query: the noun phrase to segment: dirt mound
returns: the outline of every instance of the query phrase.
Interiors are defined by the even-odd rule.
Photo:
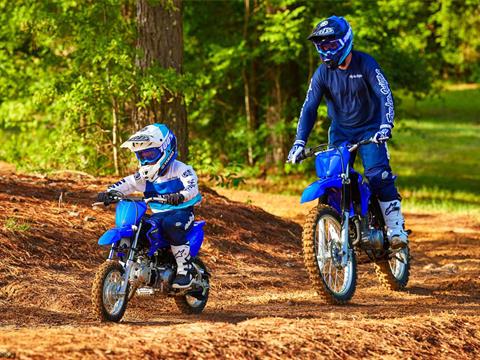
[[[480,350],[480,246],[480,219],[450,214],[408,214],[407,222],[414,232],[411,241],[413,264],[408,291],[397,293],[381,288],[371,265],[360,266],[357,292],[349,305],[340,307],[328,305],[312,290],[302,262],[300,239],[301,229],[298,224],[272,215],[255,206],[231,201],[206,188],[201,189],[205,200],[197,209],[197,217],[207,221],[203,258],[213,272],[211,296],[204,313],[199,316],[180,315],[171,298],[133,298],[121,324],[100,324],[91,317],[89,291],[95,270],[107,255],[96,243],[99,236],[113,224],[114,209],[94,211],[90,206],[96,193],[113,179],[94,180],[80,176],[76,178],[6,175],[0,178],[0,358],[213,358],[349,358],[477,358]],[[302,215],[295,211],[292,217],[301,219]]]

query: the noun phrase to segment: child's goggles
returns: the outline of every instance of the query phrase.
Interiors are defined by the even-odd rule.
[[[156,162],[160,159],[163,154],[163,150],[162,152],[159,148],[150,148],[148,149],[142,150],[135,152],[135,154],[137,158],[140,162],[142,166],[151,164]]]

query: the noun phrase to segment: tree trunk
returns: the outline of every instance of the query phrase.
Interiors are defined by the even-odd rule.
[[[247,147],[248,163],[251,167],[254,163],[253,146],[253,138],[256,128],[256,118],[254,108],[252,104],[250,86],[250,81],[248,72],[249,68],[248,62],[242,69],[242,76],[244,84],[244,92],[245,112],[246,116],[248,133],[247,136]],[[250,16],[250,0],[244,0],[245,8],[244,22],[243,37],[247,47],[248,47],[248,27]]]
[[[142,71],[157,64],[166,69],[173,68],[178,74],[182,74],[183,56],[183,35],[182,12],[182,0],[162,0],[154,2],[150,0],[137,0],[137,25],[138,35],[137,48],[140,54],[136,60],[136,64]],[[135,108],[133,115],[133,123],[137,129],[154,122],[164,123],[176,134],[180,158],[185,160],[188,156],[188,136],[187,115],[183,95],[166,90],[160,100],[152,100],[147,108]]]
[[[118,133],[118,107],[117,102],[114,96],[112,96],[112,139],[113,153],[114,165],[115,175],[119,176],[120,172],[119,169],[118,148],[117,149],[118,143],[117,135]]]
[[[273,66],[270,71],[271,87],[266,114],[266,122],[269,133],[267,140],[267,150],[266,163],[267,167],[285,162],[285,139],[282,128],[284,120],[282,115],[283,107],[283,101],[281,79],[281,71],[279,66]],[[283,170],[283,166],[282,168],[279,170]]]

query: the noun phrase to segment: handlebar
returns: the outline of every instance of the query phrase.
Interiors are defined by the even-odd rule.
[[[117,191],[111,191],[111,196],[112,194],[111,200],[107,205],[103,202],[96,202],[92,204],[92,207],[98,206],[102,205],[107,206],[111,204],[116,203],[122,200],[127,201],[142,201],[148,204],[148,203],[153,201],[162,203],[166,203],[166,199],[162,197],[152,197],[148,198],[142,197],[132,197],[126,196],[121,193]]]
[[[309,157],[310,157],[314,156],[319,149],[328,146],[328,144],[321,144],[312,148],[305,148],[302,153],[300,153],[297,159],[299,160],[297,161],[302,161]]]
[[[359,146],[364,145],[371,143],[374,143],[373,138],[369,138],[361,141],[355,144],[352,144],[348,149],[349,152],[352,152],[356,150]]]
[[[309,157],[315,156],[320,148],[328,147],[328,144],[321,144],[312,148],[305,148],[303,152],[301,153],[299,157],[299,161],[302,161]],[[351,152],[355,151],[359,146],[364,145],[371,143],[374,143],[373,138],[369,138],[361,141],[357,143],[348,145],[348,151]]]

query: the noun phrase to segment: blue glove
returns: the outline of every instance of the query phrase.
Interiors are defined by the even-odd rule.
[[[373,135],[372,140],[375,143],[380,144],[385,142],[391,138],[392,137],[391,132],[391,128],[387,127],[381,129]]]
[[[290,151],[287,159],[287,163],[289,162],[293,164],[300,163],[302,159],[299,159],[300,155],[304,152],[305,142],[301,140],[296,140]]]

